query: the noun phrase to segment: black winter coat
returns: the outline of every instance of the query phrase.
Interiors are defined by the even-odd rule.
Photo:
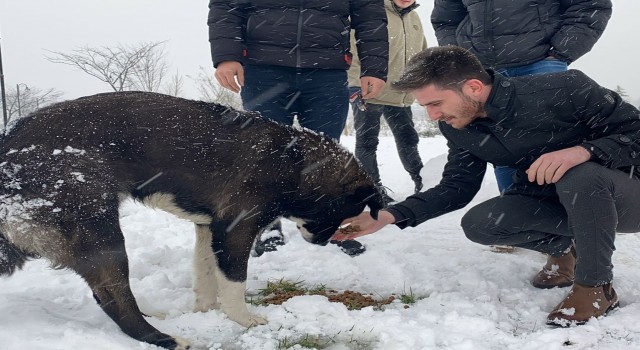
[[[439,45],[458,45],[473,52],[487,68],[505,68],[529,64],[544,59],[551,55],[569,64],[591,50],[605,28],[612,13],[612,0],[435,0],[431,19]]]
[[[387,80],[388,49],[387,17],[382,0],[210,0],[208,21],[209,29],[209,38],[214,67],[223,61],[237,61],[244,64],[271,65],[301,68],[348,69],[351,61],[350,44],[350,29],[354,27],[358,44],[358,52],[362,65],[362,74]]]
[[[471,201],[480,188],[488,163],[516,168],[521,176],[540,155],[554,151],[580,145],[591,151],[593,161],[608,167],[638,174],[640,163],[640,111],[622,99],[617,93],[600,86],[580,71],[570,70],[566,72],[509,78],[490,71],[494,76],[491,93],[485,105],[487,117],[477,119],[464,129],[456,129],[443,122],[439,122],[440,129],[448,141],[449,151],[441,182],[427,191],[411,196],[404,201],[390,207],[389,211],[395,216],[400,227],[413,226],[435,217],[464,207]],[[539,186],[525,179],[516,182],[511,191],[531,195],[555,195],[555,185]]]

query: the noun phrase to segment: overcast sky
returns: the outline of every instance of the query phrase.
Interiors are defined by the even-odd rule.
[[[201,66],[213,74],[208,44],[206,20],[208,0],[37,0],[0,0],[0,37],[5,82],[9,87],[21,83],[42,89],[55,88],[65,93],[64,98],[73,98],[110,90],[107,85],[69,66],[51,63],[44,58],[48,51],[70,52],[75,48],[86,46],[97,47],[155,41],[167,41],[165,49],[173,71],[178,70],[181,75],[196,76]],[[640,102],[640,70],[637,63],[640,57],[640,0],[615,0],[614,13],[604,34],[591,52],[582,57],[569,67],[582,70],[602,85],[614,89],[619,85],[627,91],[636,107]],[[436,40],[428,20],[433,2],[424,0],[418,10],[426,27],[429,45],[436,45]],[[184,86],[187,97],[198,98],[192,79],[185,78]]]

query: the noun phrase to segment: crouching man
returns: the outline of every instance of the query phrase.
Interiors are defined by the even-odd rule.
[[[484,202],[470,209],[462,219],[462,227],[469,240],[486,245],[506,245],[529,249],[548,254],[548,262],[531,282],[536,288],[572,287],[565,299],[548,315],[547,324],[565,326],[585,323],[592,317],[602,316],[618,305],[618,297],[613,287],[612,257],[616,232],[635,232],[640,231],[640,146],[640,112],[614,92],[600,86],[577,70],[541,75],[507,78],[491,70],[485,70],[475,56],[461,48],[448,46],[430,48],[414,56],[395,88],[413,93],[419,103],[426,108],[430,118],[437,121],[448,142],[448,158],[440,183],[431,189],[411,196],[379,213],[376,221],[366,212],[343,223],[359,226],[359,231],[348,235],[337,232],[334,239],[352,239],[375,232],[391,223],[400,227],[415,226],[440,215],[462,208],[470,202],[480,188],[487,164],[516,168],[515,185],[503,195]]]

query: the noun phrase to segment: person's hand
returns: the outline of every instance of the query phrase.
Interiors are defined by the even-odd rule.
[[[230,90],[237,93],[239,92],[241,87],[244,86],[244,71],[243,67],[240,62],[234,61],[226,61],[219,63],[215,71],[215,77],[221,86]],[[237,76],[237,82],[235,81]]]
[[[530,167],[526,172],[530,182],[537,182],[538,185],[557,183],[567,171],[572,168],[587,161],[591,158],[591,154],[586,148],[579,146],[569,148],[547,153],[540,156]]]
[[[362,98],[365,99],[369,99],[377,97],[381,92],[385,85],[385,81],[381,79],[374,77],[368,76],[364,76],[360,78],[361,82]]]
[[[376,232],[387,225],[395,222],[395,219],[391,213],[382,210],[378,212],[378,220],[373,219],[368,211],[366,211],[355,217],[349,218],[344,220],[341,225],[343,227],[348,224],[350,229],[340,229],[334,233],[331,239],[341,241],[346,240],[350,240]]]

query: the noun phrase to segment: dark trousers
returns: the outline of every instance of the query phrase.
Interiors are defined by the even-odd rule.
[[[344,128],[348,114],[349,98],[347,83],[347,74],[345,70],[325,69],[305,69],[275,66],[244,65],[245,84],[242,88],[241,96],[245,110],[259,111],[264,117],[292,126],[294,118],[296,114],[300,125],[338,140]]]
[[[391,130],[395,140],[399,156],[405,170],[410,174],[419,175],[420,171],[423,166],[418,149],[419,137],[414,125],[412,118],[412,112],[410,107],[398,107],[375,104],[366,104],[366,111],[361,111],[354,103],[352,106],[354,117],[354,125],[356,132],[355,157],[362,163],[364,168],[370,175],[376,183],[380,183],[380,178],[376,154],[379,142],[380,120],[383,115]]]
[[[597,286],[611,282],[613,278],[612,254],[615,249],[614,241],[616,232],[640,232],[640,181],[637,177],[621,171],[607,168],[592,162],[587,162],[569,170],[555,186],[547,186],[547,192],[543,191],[537,194],[522,194],[529,190],[522,184],[517,183],[502,196],[493,198],[474,207],[466,213],[462,220],[462,227],[467,237],[475,242],[487,245],[503,245],[514,246],[549,254],[555,256],[562,255],[574,241],[578,259],[575,278],[577,283],[592,286]]]

